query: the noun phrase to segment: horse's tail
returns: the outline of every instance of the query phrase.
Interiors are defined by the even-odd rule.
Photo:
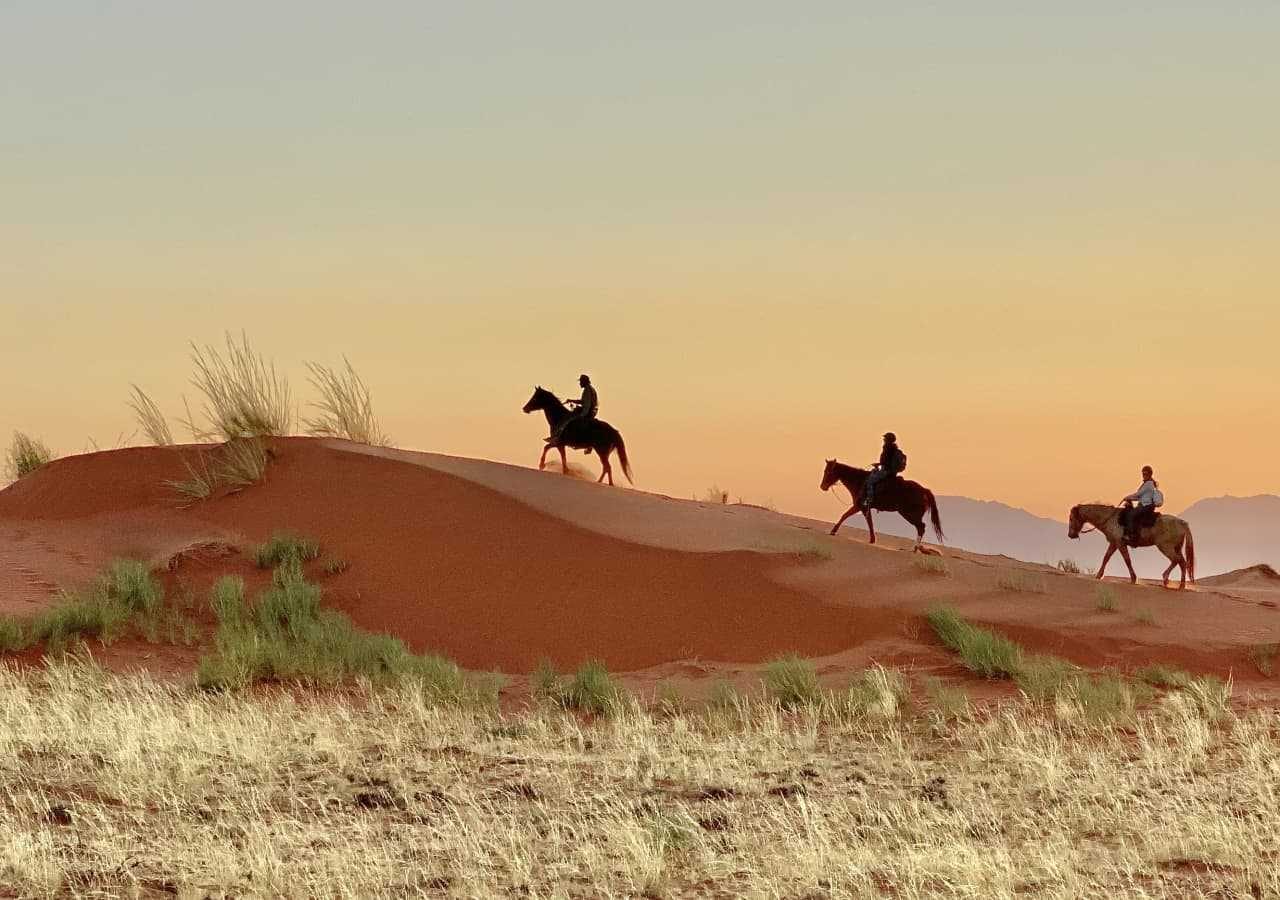
[[[1195,554],[1194,541],[1189,523],[1186,528],[1185,541],[1185,557],[1187,564],[1189,581],[1194,585],[1195,583]]]
[[[632,472],[629,462],[624,440],[620,432],[615,430],[615,445],[624,473],[627,478],[629,483],[634,484]]]
[[[940,520],[940,516],[935,497],[931,490],[925,488],[924,492],[931,521],[932,527],[937,538],[940,542],[945,541],[945,537]]]

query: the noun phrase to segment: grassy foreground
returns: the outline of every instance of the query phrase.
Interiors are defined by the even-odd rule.
[[[516,714],[435,702],[414,684],[319,696],[282,692],[212,693],[138,676],[117,676],[66,658],[44,669],[0,671],[0,895],[359,896],[862,896],[1053,897],[1170,895],[1273,896],[1280,892],[1280,760],[1274,750],[1280,712],[1231,713],[1175,691],[1123,726],[1097,722],[1064,698],[1050,704],[1019,703],[951,718],[894,703],[868,703],[856,714],[819,704],[784,712],[776,702],[737,699],[694,713],[658,715],[627,704],[612,717],[588,724],[554,704]]]

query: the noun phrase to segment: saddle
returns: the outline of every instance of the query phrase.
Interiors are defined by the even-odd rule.
[[[1132,507],[1121,507],[1119,519],[1121,525],[1133,531],[1154,526],[1162,514],[1153,507],[1148,506],[1144,507],[1136,506]]]

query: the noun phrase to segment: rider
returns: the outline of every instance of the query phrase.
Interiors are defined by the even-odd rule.
[[[1122,516],[1122,522],[1125,526],[1125,537],[1127,542],[1133,544],[1138,538],[1141,527],[1154,525],[1157,508],[1163,505],[1163,495],[1154,479],[1152,466],[1143,466],[1141,472],[1143,481],[1138,490],[1122,499],[1127,508]],[[1133,503],[1137,503],[1136,507],[1128,507]]]
[[[870,509],[873,502],[875,488],[884,481],[891,479],[906,469],[906,456],[896,444],[896,436],[892,431],[883,435],[884,442],[879,461],[868,475],[864,483],[860,505],[864,509]]]
[[[582,388],[582,396],[579,400],[569,399],[567,403],[576,407],[569,415],[565,417],[546,440],[547,443],[553,443],[559,438],[570,424],[579,420],[596,418],[598,411],[598,395],[587,374],[580,374],[579,383]]]

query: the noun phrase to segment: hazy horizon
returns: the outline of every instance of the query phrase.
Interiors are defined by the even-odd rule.
[[[1004,2],[946,10],[915,4],[655,4],[622,12],[579,2],[544,6],[296,3],[193,8],[156,3],[15,3],[0,8],[0,89],[7,131],[0,145],[0,289],[10,326],[0,335],[4,435],[21,428],[68,454],[133,430],[125,399],[136,381],[176,420],[191,390],[188,342],[213,343],[241,329],[306,392],[304,361],[352,362],[371,386],[383,424],[399,445],[535,465],[546,425],[519,411],[536,383],[568,396],[585,370],[601,389],[601,414],[625,434],[640,487],[686,497],[715,484],[746,500],[828,518],[841,504],[817,490],[824,457],[871,462],[885,429],[899,433],[913,477],[940,493],[995,500],[1059,520],[1074,501],[1117,498],[1137,487],[1139,466],[1154,465],[1172,511],[1206,497],[1280,493],[1275,416],[1280,125],[1271,110],[1280,82],[1280,7],[1271,4],[1119,10],[1093,2],[1050,13]]]

